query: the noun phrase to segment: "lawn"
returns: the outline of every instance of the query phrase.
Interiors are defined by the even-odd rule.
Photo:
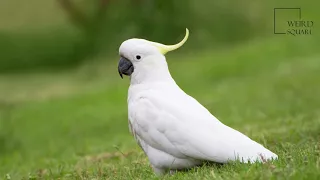
[[[232,47],[228,47],[213,51],[209,49],[201,52],[183,52],[171,53],[167,57],[171,72],[180,87],[199,101],[224,123],[244,133],[279,155],[279,160],[271,163],[251,165],[236,163],[220,166],[211,166],[207,165],[184,172],[179,172],[173,175],[166,175],[163,179],[320,179],[320,61],[319,42],[316,38],[300,37],[281,38],[274,37],[267,40],[254,40]],[[0,75],[0,177],[6,179],[144,179],[157,179],[152,170],[145,156],[136,144],[128,129],[126,98],[129,79],[122,80],[117,73],[117,58],[116,54],[108,61],[88,61],[79,67],[57,72],[37,72],[26,74]]]

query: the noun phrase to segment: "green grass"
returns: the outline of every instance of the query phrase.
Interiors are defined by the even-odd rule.
[[[198,52],[185,55],[172,53],[167,58],[173,76],[182,89],[197,99],[225,124],[241,131],[278,154],[280,159],[272,163],[251,165],[236,163],[220,166],[205,166],[193,169],[188,172],[179,172],[174,175],[166,175],[163,179],[320,179],[320,86],[319,82],[320,72],[320,55],[318,51],[319,42],[316,38],[296,38],[260,40],[252,41],[240,46],[213,51]],[[108,63],[97,61],[93,64],[85,64],[77,68],[56,72],[13,75],[0,75],[0,178],[22,179],[156,179],[145,156],[138,147],[128,131],[126,98],[129,79],[121,80],[117,73],[117,56]]]

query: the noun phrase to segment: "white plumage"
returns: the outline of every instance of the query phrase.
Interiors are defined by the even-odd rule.
[[[151,164],[154,170],[157,174],[162,174],[169,170],[176,170],[194,167],[201,164],[206,161],[225,163],[229,161],[239,160],[244,163],[276,159],[277,155],[238,131],[231,128],[223,124],[195,99],[184,92],[174,81],[169,72],[165,57],[159,47],[146,40],[138,39],[130,39],[121,44],[120,51],[120,56],[128,60],[132,67],[132,72],[127,73],[130,77],[130,85],[128,93],[128,106],[129,128],[140,146],[148,157]],[[124,73],[129,68],[122,67],[119,63],[119,73]]]

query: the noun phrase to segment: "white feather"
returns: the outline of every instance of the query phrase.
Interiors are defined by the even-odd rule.
[[[200,164],[205,161],[209,161],[221,163],[226,163],[229,161],[239,160],[244,163],[276,159],[277,155],[238,131],[231,128],[223,124],[195,99],[185,93],[175,82],[170,75],[165,58],[160,54],[154,53],[154,48],[148,52],[148,46],[144,44],[139,48],[143,47],[144,51],[144,55],[147,54],[141,62],[133,62],[134,68],[134,72],[131,76],[130,81],[131,81],[128,94],[128,112],[130,129],[138,143],[147,155],[156,173],[161,174],[170,169],[180,169],[189,168]],[[120,47],[120,54],[133,54],[136,52],[127,52],[130,44],[139,43],[133,42],[121,45],[123,52]]]
[[[168,83],[155,83],[146,85],[142,84],[131,86],[129,90],[129,96],[128,100],[129,108],[129,119],[136,134],[144,143],[153,148],[179,159],[184,159],[207,160],[222,163],[239,158],[241,162],[249,162],[261,161],[261,155],[265,160],[278,157],[270,151],[241,133],[223,124],[217,119],[206,109],[194,99],[183,92],[176,84],[170,82]],[[170,168],[171,163],[162,164],[161,168]],[[147,155],[148,153],[148,148],[144,147]],[[162,160],[161,155],[158,160]],[[154,159],[158,157],[150,157]]]

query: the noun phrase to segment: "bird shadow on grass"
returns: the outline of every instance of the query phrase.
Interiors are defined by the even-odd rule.
[[[217,173],[221,173],[235,171],[250,171],[250,169],[261,169],[259,168],[267,169],[271,171],[273,171],[277,168],[276,161],[277,160],[263,161],[265,162],[247,163],[243,163],[238,160],[236,161],[231,161],[227,163],[218,163],[207,161],[200,165],[189,169],[180,170],[168,171],[169,173],[165,176],[170,176],[175,174],[178,173],[185,173],[189,174],[198,173],[198,172],[203,170],[204,169],[208,169]]]
[[[219,170],[223,169],[228,165],[226,164],[220,163],[208,161],[204,161],[202,164],[191,168],[185,169],[171,170],[167,170],[168,174],[169,175],[173,175],[177,173],[191,173],[195,172],[199,169],[204,168],[213,168],[211,169]],[[233,163],[237,163],[235,162],[230,162]]]

